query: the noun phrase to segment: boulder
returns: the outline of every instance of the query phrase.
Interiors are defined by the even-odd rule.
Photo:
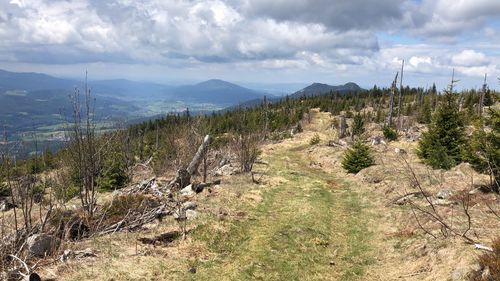
[[[36,257],[44,257],[53,254],[53,253],[57,246],[57,238],[51,235],[46,234],[42,233],[40,234],[36,234],[29,237],[26,241],[26,247],[28,255]]]

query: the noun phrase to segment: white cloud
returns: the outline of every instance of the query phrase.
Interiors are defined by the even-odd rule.
[[[353,77],[349,80],[391,79],[401,66],[401,60],[405,59],[408,80],[414,75],[432,79],[449,75],[454,66],[461,75],[475,78],[483,70],[497,76],[500,57],[497,53],[500,10],[500,1],[480,0],[473,1],[459,0],[382,0],[378,1],[304,0],[289,1],[241,0],[192,0],[188,1],[170,0],[73,0],[69,1],[49,0],[13,0],[0,2],[0,60],[28,64],[114,64],[150,66],[161,65],[172,71],[186,75],[221,73],[228,75],[251,73],[243,76],[268,79],[268,70],[302,77]],[[389,35],[391,43],[379,43],[379,31]]]
[[[465,50],[453,56],[452,56],[451,60],[454,65],[468,67],[472,67],[483,66],[488,65],[489,61],[485,54],[471,50]]]

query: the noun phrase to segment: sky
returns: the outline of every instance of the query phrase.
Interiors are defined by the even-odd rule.
[[[87,68],[91,77],[97,79],[121,78],[170,84],[205,80],[214,78],[243,83],[304,83],[319,82],[333,84],[342,84],[352,81],[364,87],[378,86],[388,87],[405,60],[404,85],[428,87],[435,83],[440,90],[449,83],[454,68],[459,88],[479,88],[487,72],[490,88],[499,89],[500,65],[500,0],[237,0],[0,0],[0,69],[27,72],[40,72],[63,77],[82,77]]]

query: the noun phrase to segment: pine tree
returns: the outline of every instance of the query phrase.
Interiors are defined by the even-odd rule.
[[[428,132],[424,133],[418,147],[418,156],[427,164],[434,168],[449,169],[463,160],[462,150],[466,142],[464,134],[464,127],[462,117],[459,113],[458,107],[454,95],[450,93],[446,93],[443,98],[443,102],[433,117]]]
[[[374,159],[370,152],[370,148],[366,145],[361,142],[362,141],[358,141],[353,144],[352,148],[350,148],[345,152],[344,157],[342,163],[342,167],[349,173],[357,173],[363,169],[368,167],[374,165]]]
[[[467,159],[475,170],[482,173],[490,174],[492,189],[498,193],[500,189],[500,111],[491,109],[489,118],[486,121],[491,125],[491,130],[487,131],[484,128],[481,123],[474,133],[472,137],[469,149],[467,149]]]
[[[359,136],[363,134],[365,130],[364,129],[364,119],[362,115],[358,112],[354,117],[351,134],[351,137],[353,140],[354,136]]]

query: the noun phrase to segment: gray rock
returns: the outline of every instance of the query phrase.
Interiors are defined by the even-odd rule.
[[[194,210],[186,210],[186,218],[189,219],[193,219],[197,217],[198,216],[198,212]]]
[[[439,191],[436,195],[436,198],[441,199],[448,199],[453,193],[452,191],[448,190],[443,190]]]
[[[54,236],[43,233],[39,234],[36,234],[29,237],[26,242],[27,249],[28,255],[38,257],[44,257],[52,254],[57,246],[57,240]]]
[[[197,208],[197,204],[194,202],[188,201],[184,203],[183,204],[182,206],[184,210],[195,210]]]
[[[4,197],[0,198],[0,211],[2,211],[4,212],[9,210],[15,207],[14,203],[13,205],[12,197]]]
[[[226,176],[235,174],[236,169],[229,163],[219,168],[214,172],[214,176]]]

